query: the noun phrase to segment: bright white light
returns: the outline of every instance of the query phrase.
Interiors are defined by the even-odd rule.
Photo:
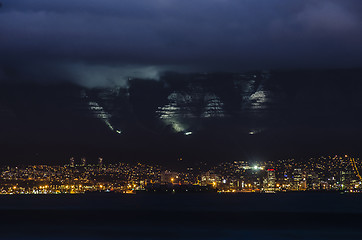
[[[260,133],[265,130],[263,129],[259,128],[261,129],[252,129],[249,131],[249,135],[255,135]]]
[[[117,135],[118,134],[121,134],[123,132],[120,130],[116,130]]]
[[[187,132],[183,134],[187,136],[192,135],[192,132]]]
[[[254,170],[258,170],[260,168],[258,166],[254,166],[253,168]]]
[[[114,128],[107,119],[103,119],[104,123],[113,131],[114,131]]]

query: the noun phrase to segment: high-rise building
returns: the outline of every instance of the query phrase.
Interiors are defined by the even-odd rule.
[[[306,186],[307,190],[318,190],[320,187],[320,180],[317,173],[316,173],[312,171],[311,171],[309,172],[308,173],[306,179]]]
[[[99,167],[102,168],[103,166],[103,158],[101,157],[99,157],[98,160]]]
[[[70,167],[74,167],[75,165],[74,157],[71,157],[70,160]]]
[[[293,170],[292,179],[293,177],[292,187],[293,185],[293,190],[305,190],[306,187],[304,173],[303,175],[302,169],[298,168],[296,168]]]
[[[81,159],[81,164],[82,166],[86,166],[86,159],[87,158],[83,157]]]
[[[264,180],[264,190],[268,190],[267,191],[271,190],[275,190],[276,185],[276,181],[275,170],[273,169],[267,169],[267,175],[265,179]]]

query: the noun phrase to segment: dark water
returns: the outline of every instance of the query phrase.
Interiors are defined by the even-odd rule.
[[[167,195],[86,195],[0,196],[0,239],[7,239],[318,239],[362,239],[362,195],[356,195],[331,193],[329,194],[290,193],[286,194],[235,194],[229,195],[219,194]]]

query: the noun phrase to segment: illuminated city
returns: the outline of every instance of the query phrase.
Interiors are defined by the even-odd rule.
[[[72,194],[95,193],[123,193],[134,194],[140,192],[168,192],[172,193],[183,192],[206,192],[210,191],[224,193],[250,192],[267,193],[298,191],[331,191],[362,192],[361,177],[358,170],[362,167],[361,160],[346,156],[340,156],[312,158],[302,161],[292,159],[254,163],[243,161],[224,162],[207,170],[193,167],[189,167],[185,172],[177,172],[165,169],[159,166],[152,166],[139,163],[132,165],[124,163],[104,165],[102,157],[98,159],[98,164],[91,165],[87,163],[85,158],[81,158],[77,165],[74,158],[70,158],[69,164],[62,166],[37,165],[24,167],[6,167],[1,170],[1,194]]]

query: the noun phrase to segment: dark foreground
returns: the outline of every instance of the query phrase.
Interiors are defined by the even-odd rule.
[[[45,196],[0,196],[0,225],[1,239],[317,239],[362,239],[362,231],[361,227],[362,219],[362,195],[318,194],[291,194],[245,194],[223,195],[219,194],[179,195],[107,195],[91,196],[87,195]]]

